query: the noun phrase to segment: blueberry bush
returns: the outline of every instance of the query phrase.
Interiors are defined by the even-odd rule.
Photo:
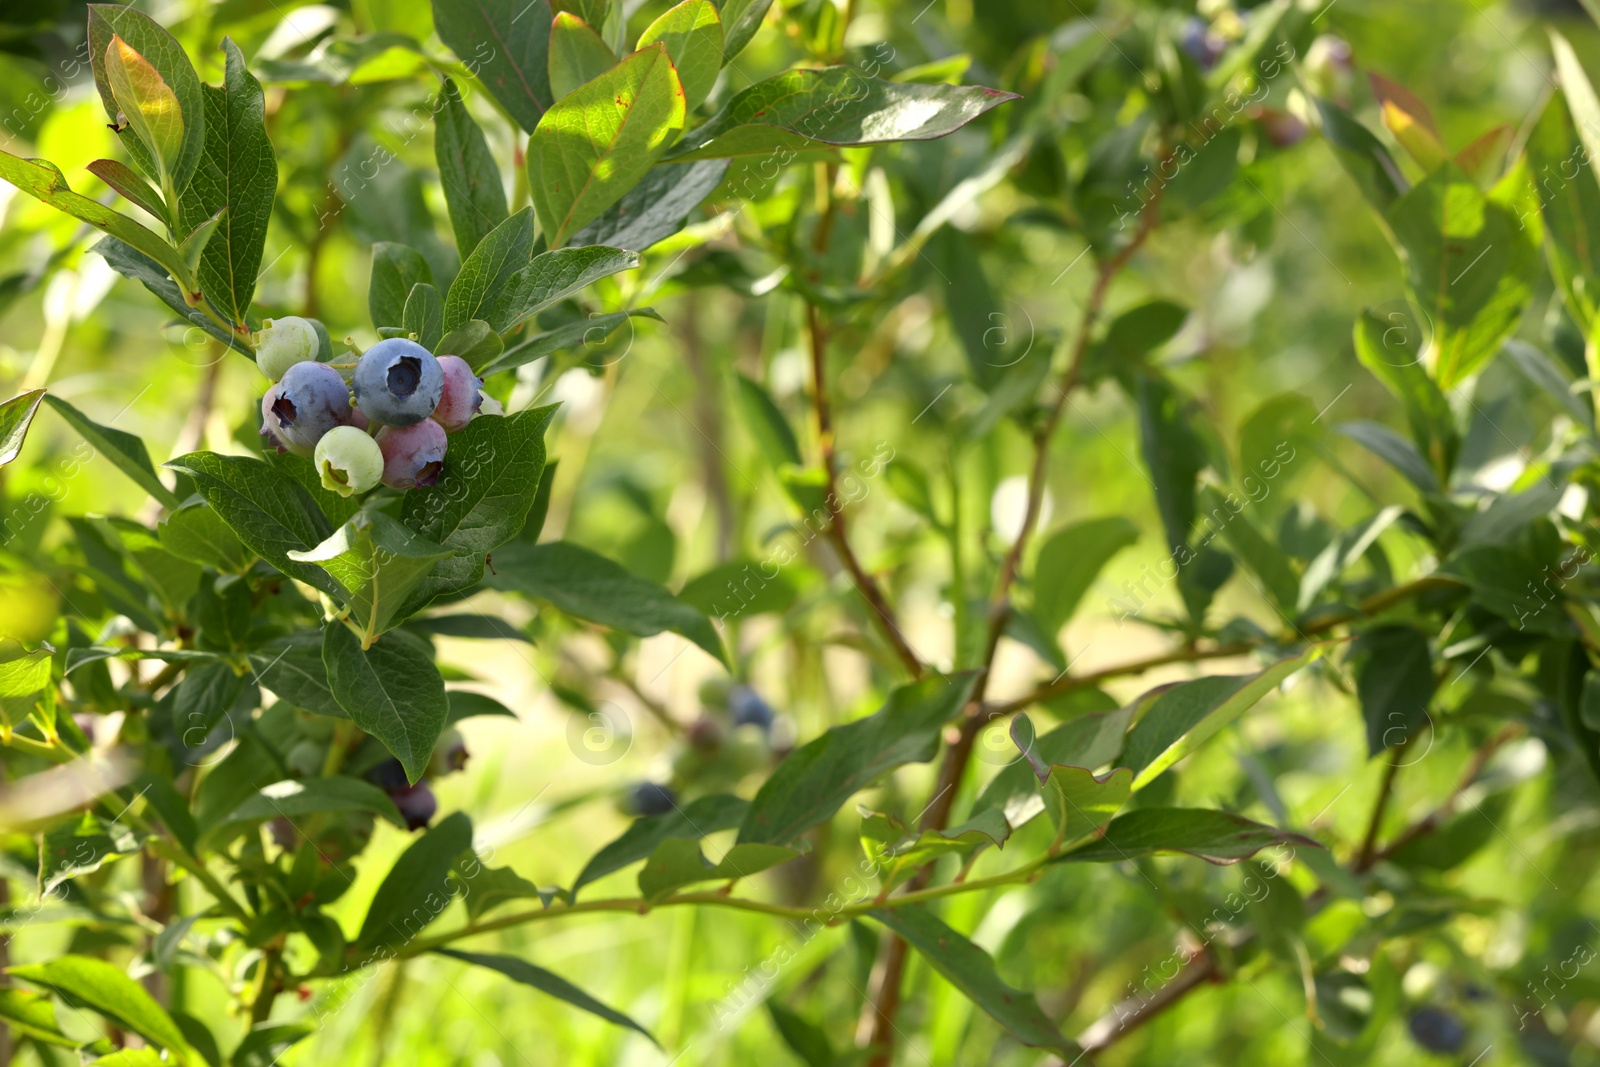
[[[1,1060],[28,1064],[605,1063],[997,1064],[1600,1063],[1595,877],[1600,863],[1600,454],[1600,94],[1600,5],[1073,0],[480,0],[88,4],[51,0],[0,13],[0,316],[0,988]]]

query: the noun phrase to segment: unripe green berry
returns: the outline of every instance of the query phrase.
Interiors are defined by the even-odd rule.
[[[373,489],[381,479],[384,468],[383,455],[376,441],[366,433],[353,426],[340,426],[328,431],[318,442],[314,456],[314,462],[324,487],[346,497]]]
[[[296,316],[286,316],[275,319],[267,319],[255,336],[257,366],[272,381],[279,381],[294,364],[317,358],[320,346],[319,338],[312,321]]]

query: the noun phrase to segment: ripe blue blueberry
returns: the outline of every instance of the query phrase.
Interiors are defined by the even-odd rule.
[[[296,316],[285,316],[280,318],[264,320],[262,328],[255,336],[257,366],[266,377],[273,381],[281,381],[287,371],[295,364],[316,358],[320,348],[320,341],[313,321]]]
[[[1409,1021],[1409,1028],[1414,1040],[1425,1049],[1441,1053],[1455,1053],[1462,1047],[1468,1035],[1466,1026],[1456,1015],[1444,1009],[1430,1006],[1422,1008],[1413,1013]]]
[[[263,418],[266,429],[285,447],[300,454],[309,454],[324,434],[335,427],[350,424],[352,417],[349,391],[338,371],[327,365],[315,362],[302,362],[291,366],[279,383],[268,392],[276,394],[270,404],[264,403]]]
[[[632,813],[641,816],[658,815],[675,810],[677,803],[677,797],[674,791],[667,785],[651,782],[640,782],[629,791],[627,806]]]
[[[774,711],[754,689],[748,685],[738,684],[731,689],[728,696],[728,706],[734,725],[755,725],[765,731],[770,729],[775,717]]]
[[[354,371],[352,385],[357,404],[372,422],[388,426],[410,426],[428,418],[439,404],[444,390],[444,373],[435,357],[420,345],[406,338],[389,338],[379,342],[361,356]]]
[[[367,433],[353,425],[334,427],[318,441],[314,453],[314,462],[323,487],[346,497],[368,491],[380,482],[384,468],[384,460],[380,447]]]
[[[481,408],[482,397],[480,390],[484,382],[474,374],[469,364],[459,356],[445,355],[437,358],[443,374],[443,388],[441,398],[431,417],[448,432],[453,433],[462,429]]]
[[[444,429],[430,419],[408,426],[386,426],[375,438],[384,459],[382,483],[390,488],[405,489],[433,485],[438,479],[448,442]]]
[[[437,800],[426,782],[419,782],[414,785],[391,791],[389,795],[410,830],[416,830],[427,826],[437,811]]]

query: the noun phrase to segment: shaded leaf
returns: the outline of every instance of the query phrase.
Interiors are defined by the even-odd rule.
[[[432,0],[433,20],[441,40],[473,71],[488,91],[525,131],[533,132],[552,100],[547,71],[547,58],[552,12],[548,0]]]
[[[881,710],[850,723],[834,727],[789,754],[758,791],[741,826],[738,841],[787,845],[809,829],[827,822],[850,797],[899,765],[929,761],[937,751],[943,726],[959,712],[971,695],[974,675],[968,673],[949,676],[935,676],[894,689]]]
[[[454,82],[446,78],[441,89],[441,105],[435,111],[435,154],[440,173],[441,183],[460,255],[465,260],[485,236],[508,217],[508,207],[499,169],[490,151],[482,131],[470,115]]]
[[[167,508],[176,508],[180,501],[162,484],[156,474],[143,441],[135,435],[93,421],[71,404],[52,394],[46,394],[43,399],[53,408],[101,454]]]
[[[559,976],[515,957],[439,949],[438,954],[494,970],[522,984],[529,986],[615,1024],[636,1031],[655,1043],[655,1039],[639,1024],[627,1016],[608,1007]]]
[[[425,770],[449,712],[444,686],[427,642],[402,630],[391,631],[369,649],[363,650],[359,639],[339,622],[332,622],[324,626],[322,654],[331,692],[353,723],[374,736],[402,763],[411,782],[417,781]]]
[[[707,881],[735,880],[749,876],[792,859],[800,854],[796,849],[766,844],[743,843],[733,845],[715,865],[706,860],[697,840],[670,836],[657,847],[639,873],[638,882],[641,895],[652,902],[660,900],[685,886]]]
[[[574,900],[582,887],[598,879],[651,856],[660,844],[670,838],[698,839],[714,832],[738,826],[745,816],[749,806],[742,798],[727,794],[712,794],[697,799],[670,812],[636,819],[624,834],[604,847],[590,859],[573,883],[569,894]]]
[[[472,822],[464,812],[456,812],[439,821],[409,845],[386,874],[369,907],[356,942],[357,947],[369,953],[376,949],[396,950],[414,937],[441,914],[455,896],[453,866],[458,857],[472,846]]]
[[[1070,1060],[1079,1057],[1079,1048],[1059,1032],[1044,1015],[1032,994],[1013,988],[1001,980],[988,953],[945,924],[923,905],[871,910],[868,914],[916,948],[935,970],[1025,1046],[1054,1049]]]
[[[1237,863],[1268,847],[1278,845],[1320,847],[1316,842],[1299,834],[1260,824],[1233,813],[1204,809],[1150,807],[1136,809],[1113,819],[1102,838],[1060,856],[1057,862],[1118,862],[1161,852],[1183,852],[1219,865]]]

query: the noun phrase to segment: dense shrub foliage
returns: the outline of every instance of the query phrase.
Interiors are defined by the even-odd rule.
[[[1600,1031],[1590,886],[1600,853],[1600,605],[1594,596],[1600,349],[1599,35],[1580,11],[1302,2],[900,4],[885,0],[355,0],[350,4],[47,4],[5,16],[1,378],[0,729],[0,1016],[7,1055],[22,1063],[627,1062],[866,1064],[1596,1062]]]

